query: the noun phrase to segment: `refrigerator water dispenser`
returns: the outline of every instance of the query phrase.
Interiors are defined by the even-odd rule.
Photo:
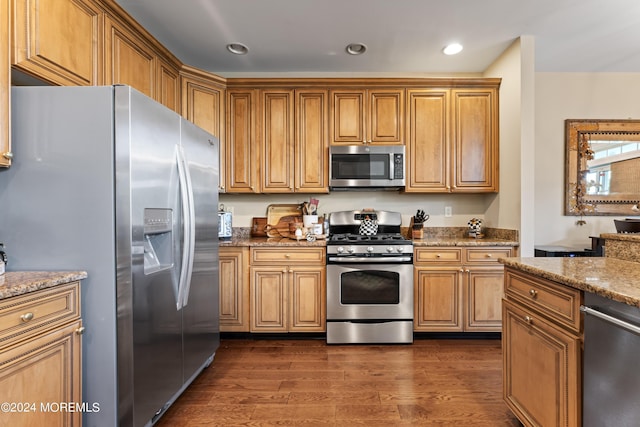
[[[160,271],[167,269],[172,268],[174,264],[173,253],[172,218],[172,209],[146,208],[144,212],[144,273],[148,275]]]

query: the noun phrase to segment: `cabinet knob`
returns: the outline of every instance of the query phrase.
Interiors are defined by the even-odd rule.
[[[34,317],[34,313],[32,312],[28,312],[24,314],[20,316],[20,317],[23,322],[27,322],[32,320]]]
[[[529,316],[525,316],[524,319],[524,321],[528,324],[532,324],[533,319]]]
[[[85,331],[85,327],[83,326],[80,327],[75,330],[75,331],[77,335],[83,335]]]
[[[465,273],[469,273],[471,271],[469,269],[465,269],[464,271]]]
[[[459,272],[464,273],[464,269],[462,267],[461,269],[460,267]]]
[[[290,254],[285,254],[285,258],[290,258]]]
[[[441,254],[436,254],[436,258],[441,258]]]
[[[281,272],[286,274],[287,273],[287,269],[286,268],[282,270],[283,271]]]
[[[12,159],[13,157],[13,153],[9,151],[10,152],[7,152],[3,153],[3,157],[8,160]]]
[[[531,297],[531,298],[535,298],[537,295],[537,291],[535,289],[531,289],[529,292],[529,293]]]
[[[492,254],[489,253],[487,254],[486,255],[487,258],[492,258]]]

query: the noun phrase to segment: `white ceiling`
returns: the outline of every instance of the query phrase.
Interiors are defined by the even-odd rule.
[[[482,72],[520,35],[534,36],[535,45],[535,69],[540,72],[640,72],[640,0],[116,0],[120,5],[184,63],[221,75],[272,73],[345,73],[446,74]],[[242,56],[231,55],[224,47],[234,41],[249,46],[249,54]],[[454,40],[464,45],[463,53],[450,57],[442,54],[441,49]],[[353,42],[364,43],[368,49],[364,55],[352,56],[345,52],[346,45]]]

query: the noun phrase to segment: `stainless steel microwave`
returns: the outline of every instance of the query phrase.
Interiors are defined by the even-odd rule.
[[[405,145],[376,146],[366,145],[351,145],[347,146],[330,146],[330,178],[329,183],[330,189],[335,190],[382,189],[394,190],[405,187]]]

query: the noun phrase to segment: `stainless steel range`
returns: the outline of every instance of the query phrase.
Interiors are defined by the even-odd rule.
[[[413,343],[413,243],[401,235],[401,213],[382,211],[343,211],[331,213],[329,219],[331,234],[327,242],[327,344],[348,343]]]

